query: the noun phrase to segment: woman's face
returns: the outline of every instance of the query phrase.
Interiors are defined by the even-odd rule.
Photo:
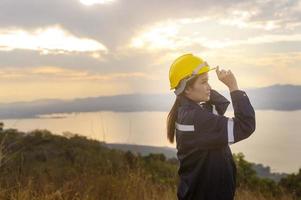
[[[186,96],[196,102],[208,101],[210,98],[210,91],[211,87],[208,82],[209,76],[208,77],[208,72],[206,73],[204,73],[198,76],[197,80],[195,82],[192,87],[189,87],[185,90]]]

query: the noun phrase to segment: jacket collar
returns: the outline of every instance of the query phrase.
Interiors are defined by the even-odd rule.
[[[222,115],[226,112],[227,108],[230,103],[226,98],[217,92],[215,91],[213,91],[210,97],[210,100],[205,102],[196,102],[189,98],[184,95],[182,96],[178,96],[177,99],[178,97],[180,101],[180,105],[184,106],[184,105],[188,106],[199,107],[199,106],[203,108],[211,110],[214,109],[221,115]],[[214,105],[214,108],[211,106]]]
[[[183,96],[179,96],[176,98],[179,98],[180,102],[180,104],[184,106],[184,105],[199,106],[204,103],[206,102],[199,102],[199,103],[194,101],[186,96],[184,94]]]

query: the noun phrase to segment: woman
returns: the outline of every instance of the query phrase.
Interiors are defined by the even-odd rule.
[[[204,61],[200,58],[191,54],[184,54],[175,60],[171,66],[169,73],[170,85],[176,95],[176,100],[168,116],[167,123],[167,136],[170,142],[174,142],[176,136],[177,157],[180,163],[178,173],[180,179],[177,192],[178,200],[230,200],[234,199],[236,183],[236,168],[229,145],[238,142],[247,138],[255,131],[256,124],[255,119],[255,112],[245,91],[239,89],[235,77],[231,71],[220,70],[217,65],[216,72],[218,79],[224,83],[229,89],[234,111],[234,118],[223,116],[230,102],[226,98],[210,87],[208,80],[209,73],[213,69]]]

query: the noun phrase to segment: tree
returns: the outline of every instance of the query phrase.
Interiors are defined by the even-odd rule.
[[[4,131],[3,130],[4,124],[3,122],[0,122],[0,132]]]

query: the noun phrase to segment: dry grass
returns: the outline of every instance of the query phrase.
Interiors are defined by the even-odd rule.
[[[138,200],[147,199],[159,200],[170,199],[176,199],[176,188],[153,183],[150,177],[146,176],[144,172],[135,171],[122,176],[120,175],[111,175],[111,174],[93,177],[95,176],[88,174],[73,178],[74,180],[63,183],[62,187],[58,189],[54,188],[51,184],[40,185],[31,179],[23,186],[19,183],[13,188],[2,190],[0,192],[0,199],[23,200],[64,200],[68,199],[76,200],[78,199],[83,200],[116,199]]]
[[[85,179],[79,180],[78,178],[73,181],[67,182],[59,189],[54,189],[51,184],[42,186],[42,190],[38,192],[33,180],[29,180],[27,184],[23,187],[18,184],[16,187],[9,190],[1,190],[0,195],[0,199],[23,200],[97,200],[101,199],[110,200],[121,200],[125,199],[130,200],[173,200],[177,199],[176,194],[176,188],[168,187],[152,183],[149,178],[144,176],[144,174],[131,173],[125,176],[121,177],[109,175],[98,177],[94,177],[94,183],[87,183],[87,180],[91,181],[91,177],[80,177]],[[238,188],[236,193],[235,200],[293,200],[293,198],[289,195],[277,198],[269,197],[265,197],[261,194]]]
[[[265,197],[265,196],[260,193],[256,192],[253,192],[247,189],[239,188],[237,188],[235,198],[235,200],[294,200],[294,197],[288,194],[277,198],[270,196]]]

